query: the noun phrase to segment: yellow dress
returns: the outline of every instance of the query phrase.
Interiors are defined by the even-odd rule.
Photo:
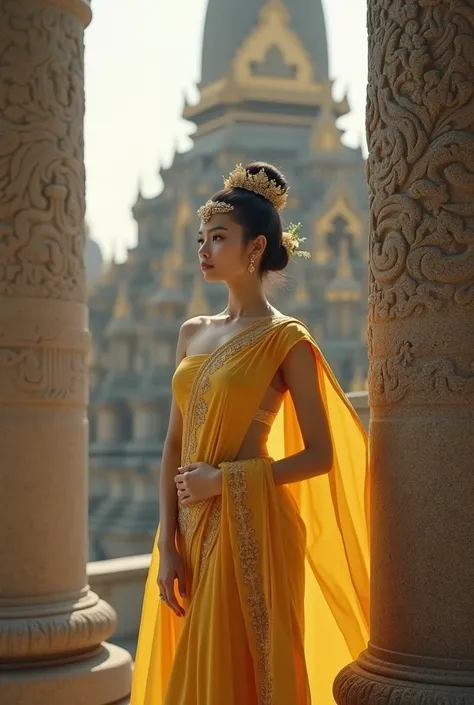
[[[359,655],[368,642],[369,600],[369,569],[367,443],[364,429],[307,329],[292,317],[264,318],[232,338],[210,355],[193,355],[182,360],[173,379],[173,391],[184,418],[182,464],[203,461],[223,470],[222,496],[179,509],[180,549],[185,560],[188,594],[185,619],[180,619],[159,601],[157,581],[159,557],[155,546],[145,594],[130,705],[332,705],[332,682],[340,669]],[[294,344],[307,339],[313,346],[320,390],[325,406],[333,439],[334,463],[330,473],[297,484],[275,487],[269,458],[234,461],[247,431],[275,373]],[[300,452],[304,447],[292,399],[288,393],[269,434],[268,453],[275,460]]]

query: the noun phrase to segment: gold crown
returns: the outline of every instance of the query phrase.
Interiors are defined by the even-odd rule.
[[[257,174],[252,174],[245,169],[240,163],[229,176],[227,179],[224,179],[224,185],[226,189],[241,188],[258,194],[273,204],[277,211],[281,211],[286,205],[288,198],[287,190],[277,184],[275,180],[269,179],[263,168]]]
[[[201,220],[205,223],[209,222],[209,221],[214,214],[224,213],[228,213],[234,210],[233,206],[225,202],[217,202],[219,201],[208,200],[203,206],[198,209],[197,213]]]

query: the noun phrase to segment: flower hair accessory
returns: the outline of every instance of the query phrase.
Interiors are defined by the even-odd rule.
[[[295,224],[290,224],[288,231],[283,232],[282,237],[282,243],[286,250],[290,259],[296,256],[308,259],[311,257],[309,251],[299,250],[300,244],[306,240],[306,238],[302,238],[298,235],[301,229],[301,223]]]
[[[208,200],[205,205],[201,206],[198,210],[197,213],[201,220],[205,223],[209,222],[209,221],[214,214],[223,214],[231,212],[235,209],[233,206],[225,202],[216,201]]]
[[[272,203],[277,211],[281,211],[286,205],[288,198],[288,190],[278,185],[275,180],[269,179],[263,168],[256,174],[249,173],[240,163],[229,176],[228,178],[224,179],[224,185],[226,189],[241,188],[256,193]]]

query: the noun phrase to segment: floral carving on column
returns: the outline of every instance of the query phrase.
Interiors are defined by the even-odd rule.
[[[84,110],[83,44],[81,27],[76,17],[46,3],[40,10],[35,2],[7,0],[5,18],[0,29],[0,108],[3,135],[0,156],[0,294],[39,297],[83,302],[85,298],[84,245],[84,216],[85,212],[82,117]]]
[[[399,333],[404,319],[438,313],[447,314],[455,307],[463,308],[466,316],[474,310],[474,55],[472,51],[474,9],[471,1],[427,0],[371,0],[368,10],[370,77],[367,95],[368,175],[370,211],[369,325],[397,320]],[[373,359],[370,372],[372,402],[377,405],[400,400],[413,388],[413,379],[419,377],[424,391],[438,389],[440,385],[455,392],[474,394],[474,368],[470,361],[458,363],[444,355],[428,362],[423,370],[414,362],[428,354],[404,335],[395,335],[396,346],[383,360]],[[400,386],[393,380],[399,376]]]
[[[472,36],[473,12],[472,2],[453,2],[445,0],[374,0],[369,3],[368,28],[371,57],[371,78],[368,89],[367,126],[369,145],[368,175],[371,214],[370,233],[370,315],[372,320],[401,318],[443,308],[453,303],[474,308],[474,172],[474,138],[473,131],[474,101]]]

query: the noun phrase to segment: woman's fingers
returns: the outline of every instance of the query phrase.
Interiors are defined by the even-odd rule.
[[[178,468],[178,473],[182,474],[193,471],[194,470],[198,468],[199,464],[200,463],[194,463],[181,467]]]
[[[175,594],[174,585],[175,579],[171,580],[162,581],[160,585],[161,592],[167,605],[174,611],[176,615],[180,617],[184,616],[184,611],[178,602]]]
[[[184,611],[182,607],[179,603],[176,596],[175,591],[175,580],[173,580],[171,584],[169,584],[167,589],[168,599],[168,604],[180,618],[184,616]]]

